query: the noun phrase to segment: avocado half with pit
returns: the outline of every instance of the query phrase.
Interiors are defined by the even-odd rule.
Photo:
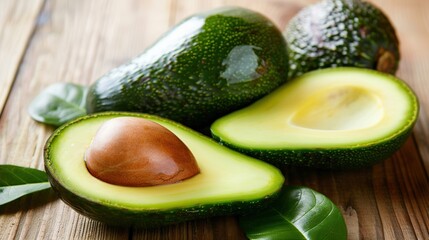
[[[211,139],[172,121],[154,116],[134,113],[125,113],[111,112],[86,116],[73,121],[57,129],[46,143],[44,158],[46,171],[53,188],[63,200],[78,212],[91,218],[112,225],[129,225],[145,227],[150,227],[217,215],[224,215],[237,214],[263,207],[270,203],[280,190],[284,181],[282,173],[276,168],[266,163],[242,154],[220,145]],[[134,187],[111,184],[94,177],[88,170],[84,157],[86,151],[101,125],[112,119],[125,116],[129,117],[142,118],[157,123],[171,131],[176,136],[189,148],[198,164],[200,173],[192,177],[176,183],[142,187]]]
[[[369,166],[389,157],[400,148],[410,134],[418,116],[419,105],[417,97],[409,87],[401,80],[393,76],[373,70],[348,67],[341,67],[312,71],[281,87],[269,95],[249,106],[225,116],[214,122],[211,128],[214,138],[224,145],[259,159],[267,161],[277,165],[288,165],[335,169],[354,168]]]

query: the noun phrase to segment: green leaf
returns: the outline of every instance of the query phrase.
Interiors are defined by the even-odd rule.
[[[35,192],[50,188],[47,175],[45,172],[36,169],[10,165],[0,165],[0,205],[2,205],[12,201],[22,196]]]
[[[266,240],[271,239],[279,239],[285,240],[292,239],[296,240],[303,239],[309,240],[320,239],[337,239],[335,240],[347,239],[347,230],[345,222],[341,213],[337,207],[325,196],[309,188],[303,187],[287,186],[282,191],[279,197],[273,205],[264,211],[240,217],[240,225],[249,239],[262,239]]]
[[[58,83],[50,86],[40,93],[31,103],[29,107],[29,113],[31,117],[37,121],[51,125],[59,126],[78,117],[86,115],[85,103],[88,90],[88,87],[69,83]]]

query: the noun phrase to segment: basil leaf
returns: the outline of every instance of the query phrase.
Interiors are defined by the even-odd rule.
[[[303,187],[287,186],[282,191],[279,197],[271,207],[260,212],[240,217],[240,225],[249,239],[281,239],[285,240],[292,239],[296,240],[301,239],[305,240],[322,239],[347,239],[347,228],[343,216],[337,207],[325,196],[309,188]]]
[[[48,181],[47,174],[44,172],[36,169],[17,166],[11,165],[0,165],[0,206],[28,194],[50,188],[50,185]]]
[[[58,83],[50,86],[40,93],[31,103],[28,110],[30,115],[34,120],[51,125],[59,126],[78,117],[86,115],[86,111],[85,106],[88,89],[87,87],[71,83]]]

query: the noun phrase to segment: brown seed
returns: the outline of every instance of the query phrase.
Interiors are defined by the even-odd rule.
[[[171,131],[157,123],[142,118],[134,117],[118,117],[105,122],[98,130],[85,154],[86,165],[90,173],[95,177],[101,180],[112,184],[128,186],[149,186],[175,183],[191,177],[199,173],[199,169],[196,161],[193,155],[186,145],[174,134]]]

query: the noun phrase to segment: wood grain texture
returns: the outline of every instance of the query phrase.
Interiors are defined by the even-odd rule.
[[[27,106],[35,95],[53,82],[72,82],[88,85],[108,70],[132,58],[140,53],[169,28],[191,14],[223,5],[237,5],[256,10],[271,18],[278,27],[283,29],[291,17],[302,7],[317,0],[217,0],[211,1],[189,0],[127,0],[119,1],[97,0],[90,1],[80,0],[71,1],[57,0],[24,1],[0,0],[0,7],[0,93],[0,106],[3,110],[0,120],[0,164],[12,164],[43,169],[43,146],[53,129],[35,122],[28,116]],[[429,239],[429,91],[427,83],[429,76],[429,26],[429,1],[373,0],[372,2],[384,10],[395,26],[400,39],[402,58],[398,75],[414,89],[420,100],[421,108],[420,116],[412,136],[395,155],[383,162],[370,168],[351,171],[325,171],[296,168],[283,168],[288,184],[308,186],[328,196],[342,211],[348,227],[349,239]],[[149,230],[141,229],[109,227],[79,215],[57,198],[52,191],[44,191],[23,198],[0,208],[0,239],[212,239],[245,239],[235,217],[217,217],[193,221]]]
[[[429,50],[429,15],[426,13],[429,8],[429,1],[420,1],[416,0],[412,2],[395,1],[385,0],[380,0],[373,3],[380,6],[393,22],[400,40],[401,62],[399,67],[398,76],[411,86],[419,98],[421,106],[420,111],[420,117],[415,128],[414,133],[418,150],[422,157],[423,163],[427,173],[429,173],[429,87],[428,83],[429,69],[429,58],[428,54]]]
[[[43,4],[43,0],[28,1],[22,0],[2,0],[0,3],[0,81],[1,86],[0,91],[0,116],[4,105],[20,65],[24,53],[30,40],[37,21],[37,17]]]

